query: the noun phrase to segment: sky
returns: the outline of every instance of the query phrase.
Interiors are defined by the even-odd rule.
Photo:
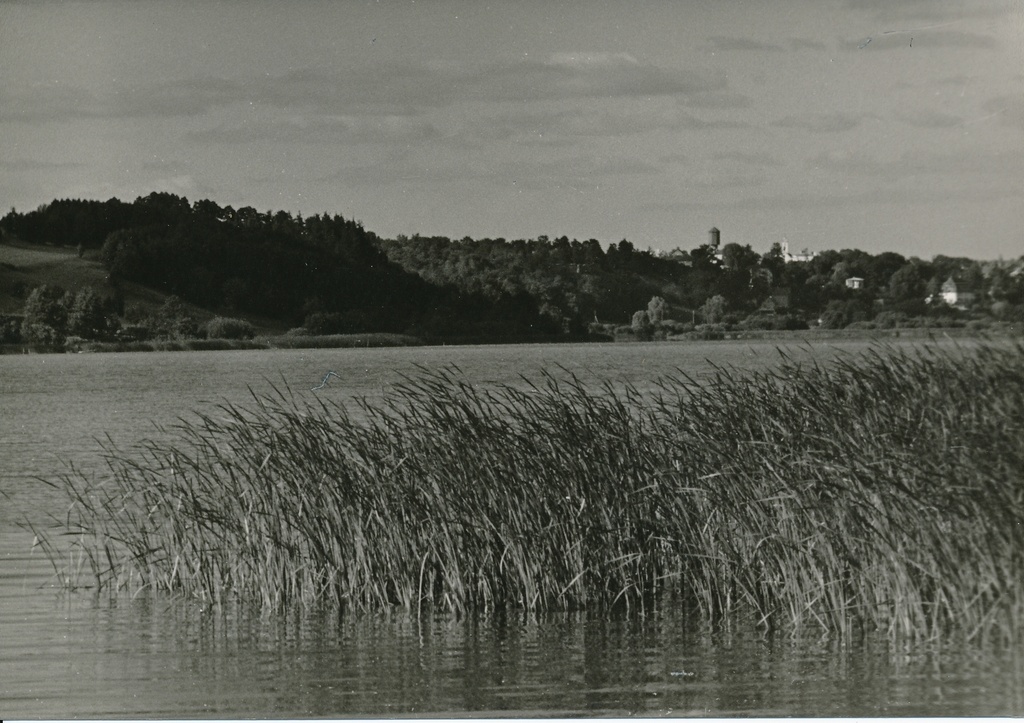
[[[937,254],[988,259],[1024,256],[1024,4],[1018,0],[633,0],[458,2],[337,0],[109,0],[0,2],[0,208],[28,211],[57,198],[132,199],[158,190],[263,211],[341,214],[383,237],[414,234],[507,239],[563,236],[663,250],[696,248],[716,226],[724,243],[748,244],[761,253],[785,238],[793,250],[857,249],[931,258]]]

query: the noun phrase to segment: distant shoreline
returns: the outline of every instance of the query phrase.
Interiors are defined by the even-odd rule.
[[[1008,324],[982,329],[952,328],[836,329],[781,330],[739,330],[723,332],[721,338],[710,339],[684,334],[660,340],[647,341],[601,336],[539,336],[517,338],[459,337],[426,340],[412,335],[391,333],[373,333],[293,336],[289,335],[259,336],[252,339],[190,339],[104,342],[85,341],[61,350],[45,349],[26,344],[0,344],[0,355],[30,354],[218,351],[241,350],[411,347],[583,343],[648,344],[756,341],[803,343],[843,340],[866,340],[955,338],[960,339],[993,338],[1011,338],[1024,336],[1024,327],[1018,324]]]

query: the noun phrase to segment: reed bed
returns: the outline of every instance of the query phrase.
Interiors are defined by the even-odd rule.
[[[750,374],[720,368],[710,380],[666,377],[650,392],[608,384],[594,388],[561,371],[515,386],[475,387],[455,368],[418,374],[397,385],[382,403],[359,405],[282,391],[256,396],[248,406],[226,405],[169,430],[172,440],[125,450],[106,444],[108,473],[94,478],[71,471],[57,481],[73,502],[58,530],[69,537],[98,587],[159,589],[215,601],[242,598],[273,609],[292,603],[334,602],[348,609],[447,609],[459,611],[632,608],[679,603],[712,620],[753,611],[765,625],[815,625],[841,634],[876,628],[897,636],[937,636],[955,629],[967,637],[1020,637],[1024,594],[1024,345],[954,349],[928,345],[906,351],[882,346],[825,364],[795,364]],[[67,572],[67,556],[53,531],[40,531],[58,568]]]

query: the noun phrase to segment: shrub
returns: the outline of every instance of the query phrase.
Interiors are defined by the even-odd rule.
[[[681,334],[693,331],[695,326],[692,323],[672,320],[664,320],[657,325],[658,329],[665,332],[668,335],[677,334]]]
[[[40,285],[31,292],[25,302],[21,336],[26,342],[46,347],[58,347],[62,345],[67,332],[67,324],[69,295],[59,286]]]
[[[701,324],[696,326],[692,336],[699,340],[719,340],[724,339],[726,329],[725,324]]]
[[[653,338],[653,328],[649,317],[647,311],[641,310],[633,313],[631,324],[631,329],[635,337],[639,340],[648,341]]]
[[[822,328],[831,329],[841,329],[847,326],[851,322],[850,315],[844,302],[840,301],[832,301],[822,313],[819,319],[819,323]]]
[[[139,342],[149,340],[152,336],[151,330],[148,326],[140,324],[125,324],[115,334],[116,340],[127,342]]]
[[[932,317],[922,316],[909,319],[907,325],[921,328],[963,328],[967,322],[963,319],[957,318],[952,316],[944,315]]]
[[[108,324],[104,301],[92,288],[85,288],[76,293],[67,310],[67,327],[68,333],[87,339],[97,339],[105,337]]]
[[[611,324],[606,324],[598,322],[591,322],[587,327],[587,333],[593,338],[597,338],[611,340],[614,338],[615,330],[615,326]]]
[[[81,351],[83,347],[87,342],[85,338],[77,336],[67,336],[63,342],[63,347],[66,352],[74,352]]]
[[[663,321],[667,305],[664,299],[659,296],[655,296],[648,302],[647,312],[647,316],[650,322],[655,325]]]
[[[310,334],[319,335],[345,333],[347,330],[345,315],[337,312],[315,312],[306,316],[303,326]]]
[[[225,317],[215,317],[204,324],[205,336],[210,339],[252,339],[255,335],[255,327],[247,320]]]
[[[1024,322],[1024,304],[1012,304],[1007,308],[1003,309],[1001,318],[1005,321],[1014,322]]]
[[[739,330],[757,330],[770,329],[773,321],[773,317],[760,314],[754,314],[740,321],[736,326]]]
[[[198,337],[199,327],[192,315],[179,297],[173,295],[166,298],[164,302],[156,312],[146,320],[154,337],[167,340],[180,340]]]
[[[720,295],[716,295],[706,300],[698,312],[706,324],[713,324],[721,322],[724,316],[726,304],[724,297]]]
[[[5,344],[12,344],[22,342],[22,337],[21,331],[23,318],[18,315],[0,315],[0,343]]]
[[[46,349],[59,348],[63,343],[65,338],[63,334],[53,327],[49,325],[41,323],[23,322],[21,329],[21,335],[23,340],[27,343]]]
[[[876,315],[874,321],[877,328],[886,329],[901,328],[907,326],[908,320],[905,314],[900,312],[884,311]]]
[[[771,328],[775,330],[805,330],[809,328],[806,320],[799,316],[794,314],[784,314],[782,315],[776,315],[773,319]]]
[[[422,340],[417,337],[404,334],[381,332],[359,334],[311,335],[303,335],[287,333],[281,336],[266,338],[266,343],[273,348],[355,348],[417,346],[422,344]]]

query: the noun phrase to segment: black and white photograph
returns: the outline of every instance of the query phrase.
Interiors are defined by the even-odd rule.
[[[0,716],[3,720],[757,718],[1024,718],[1024,3],[1008,0],[0,0]]]

